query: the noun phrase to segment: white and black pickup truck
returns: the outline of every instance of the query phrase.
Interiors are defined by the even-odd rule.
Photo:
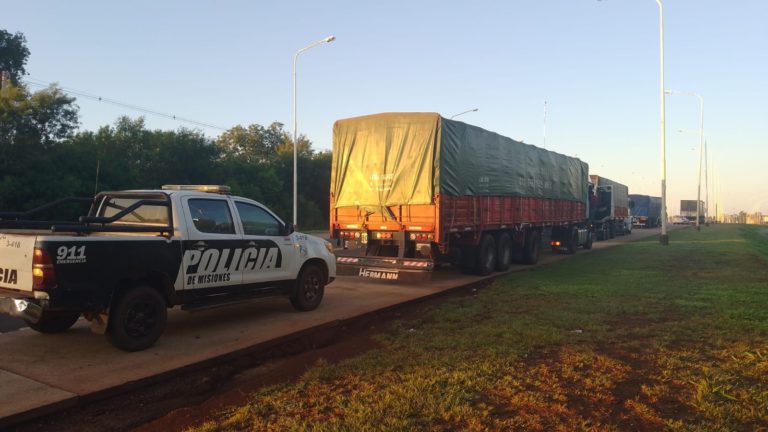
[[[308,311],[317,308],[323,297],[324,287],[336,277],[335,258],[330,243],[319,238],[295,232],[292,224],[283,222],[268,209],[256,201],[229,195],[229,188],[218,186],[170,185],[158,190],[103,192],[90,199],[90,211],[75,222],[58,222],[31,218],[37,213],[56,214],[53,208],[81,198],[66,199],[23,213],[0,213],[0,312],[23,318],[31,328],[44,333],[66,332],[82,315],[89,320],[95,333],[104,333],[116,347],[130,352],[151,347],[165,330],[168,308],[178,305],[187,310],[231,303],[262,296],[286,295],[297,310]]]

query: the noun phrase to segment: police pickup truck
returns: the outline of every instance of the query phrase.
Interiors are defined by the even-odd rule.
[[[138,351],[152,346],[164,331],[168,308],[179,305],[186,310],[222,305],[262,296],[286,295],[296,310],[307,311],[318,308],[325,288],[336,276],[335,258],[330,243],[319,238],[295,232],[292,224],[283,222],[263,205],[252,200],[230,195],[227,186],[197,185],[168,185],[159,190],[143,190],[99,193],[93,198],[69,198],[23,213],[0,213],[0,312],[23,318],[33,330],[45,333],[66,332],[82,315],[91,322],[92,331],[106,335],[113,345],[127,351]],[[74,223],[34,219],[34,214],[56,214],[55,207],[84,201],[91,208]]]

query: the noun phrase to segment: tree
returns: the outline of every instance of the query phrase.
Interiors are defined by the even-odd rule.
[[[26,39],[24,35],[19,32],[12,34],[5,30],[0,29],[0,71],[4,71],[8,72],[13,83],[18,85],[22,77],[26,72],[25,66],[30,53],[26,45]]]
[[[66,179],[54,177],[59,161],[54,159],[54,148],[72,135],[77,126],[77,107],[74,103],[74,98],[68,97],[58,87],[53,86],[30,95],[26,89],[9,84],[0,91],[0,209],[11,209],[20,210],[45,201],[59,191],[59,187],[68,184]]]
[[[314,152],[312,148],[311,141],[303,134],[298,136],[298,142],[297,155],[302,156],[312,156]],[[286,154],[293,155],[293,139],[287,133],[285,139],[276,149],[276,153],[281,156]]]
[[[217,139],[216,143],[222,153],[222,157],[232,159],[236,158],[245,162],[263,162],[275,160],[278,153],[277,149],[285,143],[289,138],[287,132],[283,130],[284,125],[278,122],[274,122],[267,128],[257,124],[252,124],[247,127],[238,125],[225,132]]]

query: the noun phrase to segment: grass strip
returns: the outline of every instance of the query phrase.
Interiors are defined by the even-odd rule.
[[[671,231],[669,247],[661,247],[654,238],[582,255],[528,272],[510,274],[473,297],[457,298],[424,310],[420,318],[397,322],[376,337],[378,348],[337,364],[317,363],[295,382],[265,388],[249,396],[246,404],[232,408],[192,431],[290,430],[307,431],[450,430],[613,431],[626,430],[657,431],[768,430],[768,232],[764,228],[724,225]]]

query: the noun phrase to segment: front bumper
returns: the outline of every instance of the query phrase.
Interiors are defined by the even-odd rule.
[[[0,313],[6,314],[15,317],[21,318],[33,323],[36,323],[41,319],[43,308],[32,299],[22,298],[18,298],[0,297]]]

